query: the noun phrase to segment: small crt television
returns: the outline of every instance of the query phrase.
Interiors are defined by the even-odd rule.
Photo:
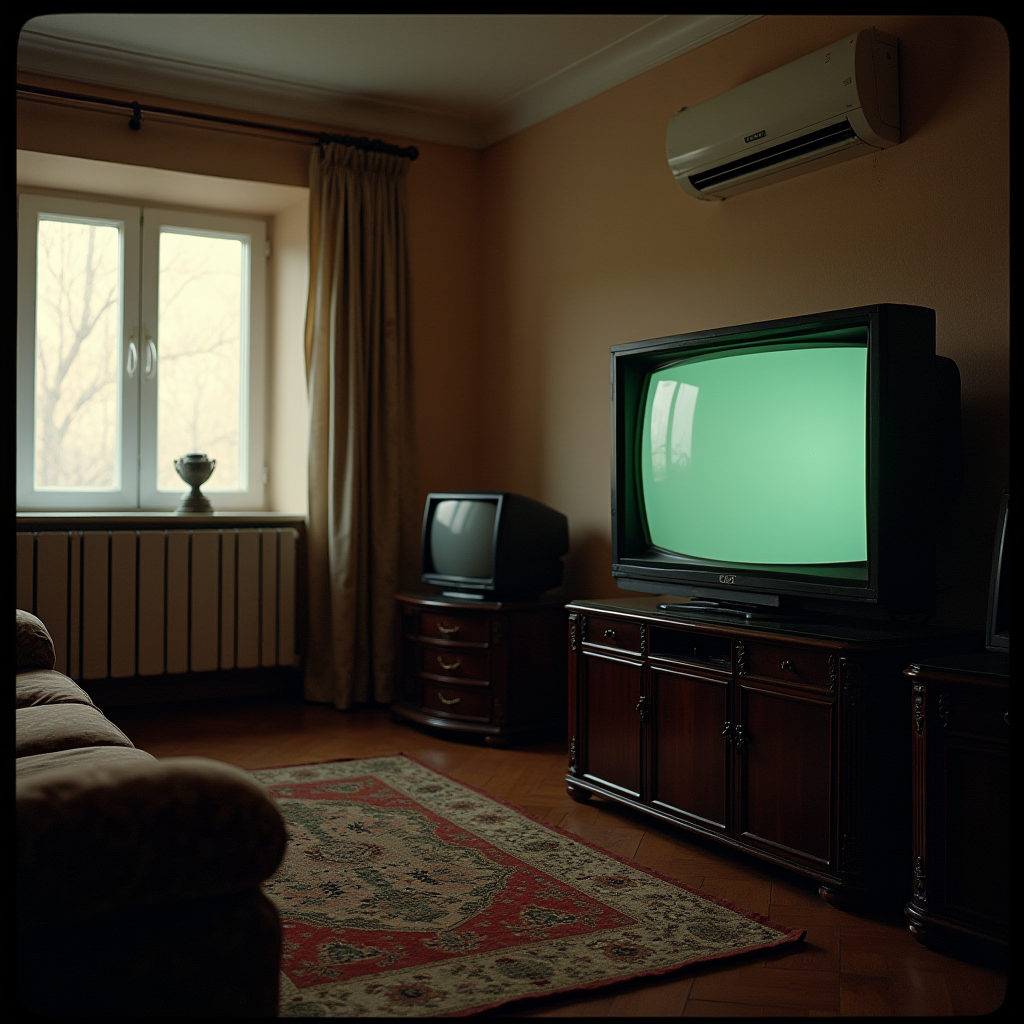
[[[612,571],[622,589],[688,597],[685,610],[759,618],[779,617],[787,611],[882,616],[931,613],[935,595],[935,528],[938,514],[955,499],[961,474],[960,381],[956,363],[935,353],[935,311],[910,305],[878,304],[623,344],[611,349],[612,425]]]
[[[422,581],[441,588],[444,596],[473,600],[529,600],[561,585],[564,558],[569,549],[568,518],[552,508],[521,495],[505,492],[438,492],[427,495],[422,528]]]

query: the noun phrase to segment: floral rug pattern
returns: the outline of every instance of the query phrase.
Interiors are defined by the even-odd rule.
[[[281,1016],[430,1016],[467,1014],[525,997],[572,991],[801,940],[804,931],[785,928],[598,849],[554,827],[535,820],[505,802],[438,773],[405,755],[259,770],[252,774],[272,790],[289,828],[289,843],[284,862],[263,889],[278,907],[283,927]]]

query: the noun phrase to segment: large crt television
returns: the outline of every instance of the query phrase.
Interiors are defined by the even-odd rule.
[[[422,582],[441,587],[445,596],[474,600],[529,600],[559,586],[562,580],[562,557],[569,551],[568,520],[562,513],[527,497],[507,492],[438,492],[427,495],[422,528]]]
[[[687,597],[686,611],[777,619],[788,613],[863,613],[873,617],[929,613],[934,611],[936,514],[955,498],[960,476],[960,378],[954,361],[935,355],[935,311],[910,305],[880,304],[623,344],[611,349],[612,425],[612,573],[621,589]]]

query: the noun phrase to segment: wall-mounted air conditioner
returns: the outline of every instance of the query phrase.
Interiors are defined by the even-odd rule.
[[[670,167],[682,189],[698,199],[719,199],[897,144],[900,140],[898,69],[898,41],[893,37],[872,29],[861,31],[704,102],[682,110],[670,119],[667,135],[667,154]]]

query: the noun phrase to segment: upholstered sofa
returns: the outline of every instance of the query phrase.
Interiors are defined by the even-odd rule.
[[[278,913],[259,886],[276,870],[284,854],[287,833],[280,813],[267,792],[241,769],[205,758],[157,758],[139,749],[105,717],[82,688],[55,668],[54,647],[45,625],[34,615],[17,611],[16,892],[18,978],[22,1005],[31,1012],[49,1016],[153,1017],[245,1017],[277,1015],[281,929]]]

